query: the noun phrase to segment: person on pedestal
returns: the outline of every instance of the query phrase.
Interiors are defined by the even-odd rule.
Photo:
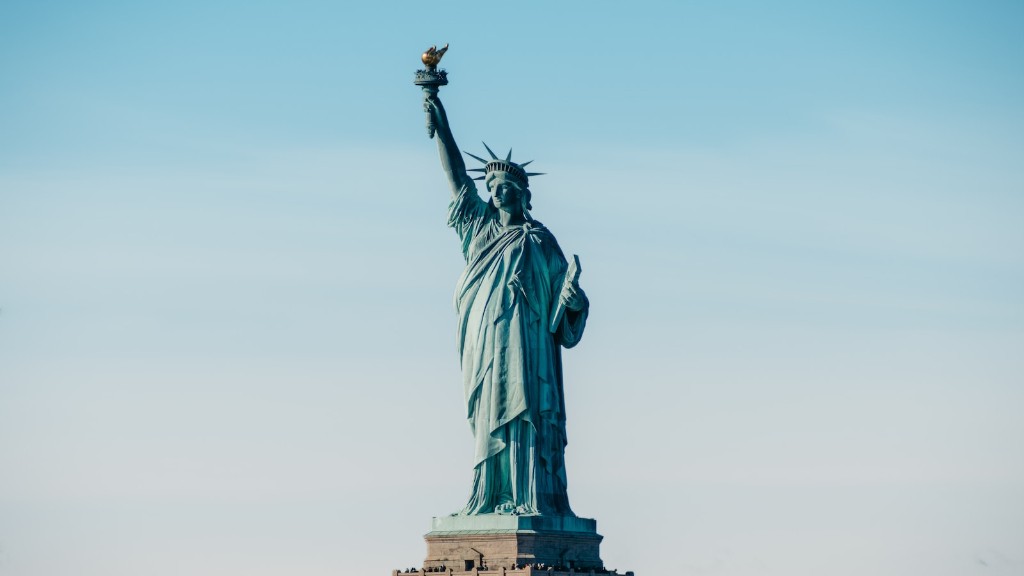
[[[457,344],[461,360],[468,420],[475,439],[473,486],[468,502],[459,514],[574,515],[568,501],[564,454],[566,434],[560,347],[572,348],[581,340],[588,316],[589,300],[574,278],[566,279],[570,266],[550,231],[530,215],[529,175],[522,164],[499,158],[484,144],[492,159],[486,160],[469,154],[486,165],[478,170],[491,198],[485,202],[479,195],[452,135],[444,107],[435,92],[425,97],[425,106],[437,137],[441,163],[449,179],[452,195],[448,211],[448,225],[458,233],[467,266],[459,279],[454,300],[458,317]]]

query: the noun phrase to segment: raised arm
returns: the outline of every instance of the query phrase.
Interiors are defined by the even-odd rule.
[[[465,163],[453,137],[444,107],[437,95],[436,90],[432,93],[425,90],[424,109],[430,116],[430,123],[428,127],[428,133],[432,135],[436,133],[439,153],[442,165],[448,177],[453,196],[457,195],[464,186],[471,182],[466,170]]]

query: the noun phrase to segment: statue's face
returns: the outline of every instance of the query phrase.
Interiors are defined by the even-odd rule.
[[[492,198],[493,204],[498,208],[504,211],[512,213],[521,212],[523,208],[522,195],[522,191],[518,183],[508,178],[506,174],[502,172],[497,172],[494,177],[488,179],[488,185]]]

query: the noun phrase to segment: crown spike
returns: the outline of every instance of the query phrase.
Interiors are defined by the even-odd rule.
[[[533,176],[544,175],[547,173],[526,173],[526,176]]]
[[[486,168],[475,168],[471,169],[467,169],[467,171],[478,172],[486,172]]]
[[[464,153],[484,164],[488,164],[488,161],[481,158],[471,153],[464,151]]]
[[[485,142],[482,142],[487,151],[490,155],[492,159],[497,160],[499,159],[494,153],[487,145]]]
[[[505,159],[506,162],[511,162],[512,150],[512,148],[510,148],[507,155]]]
[[[476,181],[480,181],[485,179],[485,176],[481,176],[481,177],[472,178],[472,180]]]
[[[518,165],[522,168],[533,162],[533,160],[522,163]]]

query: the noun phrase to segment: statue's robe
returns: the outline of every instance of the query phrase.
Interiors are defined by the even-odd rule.
[[[580,341],[588,311],[567,312],[553,334],[549,327],[569,266],[553,235],[539,222],[502,226],[495,206],[482,200],[471,183],[454,196],[449,207],[449,226],[458,231],[467,265],[456,287],[455,306],[459,318],[457,342],[461,360],[468,419],[475,438],[474,480],[471,496],[462,514],[493,513],[498,505],[509,505],[518,514],[572,514],[567,498],[564,459],[566,436],[560,346],[571,347]]]

